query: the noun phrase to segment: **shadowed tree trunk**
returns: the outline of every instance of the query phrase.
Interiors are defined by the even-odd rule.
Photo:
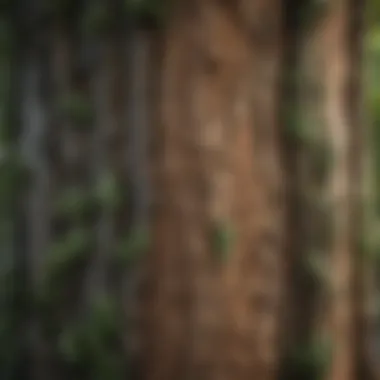
[[[293,230],[302,231],[303,238],[296,237],[288,255],[289,307],[291,315],[287,323],[289,344],[286,349],[289,362],[285,367],[285,378],[303,377],[336,380],[359,378],[356,373],[357,352],[355,348],[356,334],[358,323],[354,313],[360,314],[354,303],[354,292],[359,290],[363,281],[363,272],[359,275],[357,244],[360,221],[361,151],[361,121],[357,111],[360,106],[360,92],[358,88],[360,77],[361,6],[348,1],[333,1],[313,8],[310,4],[302,9],[302,19],[296,20],[295,40],[298,44],[290,65],[297,68],[298,91],[293,94],[297,106],[294,110],[296,116],[292,118],[296,153],[287,152],[291,158],[289,167],[294,173],[290,181],[295,191],[288,227],[290,237]],[[322,169],[322,184],[316,187],[316,181]]]

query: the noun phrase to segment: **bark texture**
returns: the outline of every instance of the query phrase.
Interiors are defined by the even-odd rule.
[[[205,1],[179,4],[173,21],[164,33],[158,97],[158,139],[153,155],[154,214],[152,218],[153,244],[148,260],[150,285],[146,308],[146,379],[197,378],[201,379],[274,378],[277,364],[276,347],[281,275],[282,207],[281,173],[278,149],[277,93],[279,81],[280,35],[280,3],[276,1],[225,3]]]

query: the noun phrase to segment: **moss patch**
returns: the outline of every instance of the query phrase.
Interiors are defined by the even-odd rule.
[[[82,222],[87,219],[91,217],[95,214],[98,209],[96,202],[92,194],[87,193],[85,189],[82,189],[78,187],[73,187],[64,191],[55,204],[54,213],[57,218],[63,219],[72,222]]]
[[[289,378],[298,379],[318,380],[322,380],[326,374],[331,364],[332,354],[332,345],[330,340],[319,337],[312,339],[308,342],[292,350],[287,361],[287,365]]]
[[[126,266],[128,266],[134,263],[141,258],[144,253],[149,249],[149,231],[145,228],[135,228],[120,242],[116,252],[117,261],[121,263]]]
[[[212,234],[211,238],[212,246],[214,252],[217,258],[223,261],[228,259],[234,248],[234,244],[236,239],[236,235],[234,230],[232,226],[228,223],[223,221],[215,221],[212,227]]]
[[[69,122],[76,128],[87,130],[93,126],[94,122],[94,116],[95,112],[93,107],[90,101],[82,94],[78,92],[74,92],[69,94],[64,95],[59,101],[59,112],[63,119]]]

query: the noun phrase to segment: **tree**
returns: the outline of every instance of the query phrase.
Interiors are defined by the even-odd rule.
[[[11,96],[0,94],[1,106],[10,110],[0,127],[2,147],[9,148],[0,168],[1,222],[5,230],[1,244],[4,258],[11,258],[15,266],[9,270],[19,287],[0,297],[5,308],[4,331],[18,331],[17,340],[5,336],[0,359],[1,379],[105,379],[142,378],[146,380],[196,379],[217,380],[247,379],[272,380],[312,379],[345,380],[370,379],[367,347],[372,329],[365,304],[373,294],[373,262],[364,259],[364,251],[373,250],[363,233],[362,191],[367,133],[361,125],[361,92],[359,87],[362,56],[364,2],[345,0],[323,2],[301,0],[175,1],[69,0],[48,2],[17,0],[2,5],[0,18],[12,31],[12,50],[1,44],[1,75],[11,72]]]
[[[292,181],[297,182],[298,190],[291,210],[290,229],[301,230],[305,239],[296,238],[290,248],[288,280],[290,292],[288,300],[294,316],[287,325],[293,326],[288,332],[290,347],[286,348],[285,360],[291,361],[284,366],[285,377],[295,377],[342,379],[362,378],[363,372],[358,371],[364,336],[360,324],[363,319],[363,308],[359,306],[364,298],[362,284],[368,272],[364,271],[357,242],[359,238],[362,197],[360,190],[363,167],[363,130],[360,108],[360,74],[361,70],[364,4],[357,4],[353,2],[337,1],[321,4],[318,9],[304,6],[295,33],[298,46],[293,54],[293,60],[298,58],[299,79],[298,106],[297,140],[296,153],[290,153],[293,173]],[[300,19],[310,14],[306,24]],[[362,343],[358,346],[358,338]]]
[[[277,360],[276,344],[280,294],[282,227],[281,213],[283,207],[279,150],[279,123],[276,117],[278,106],[277,90],[280,79],[280,2],[239,2],[235,4],[206,2],[183,2],[178,3],[171,21],[163,31],[159,87],[157,91],[157,118],[152,165],[154,196],[152,222],[152,247],[147,259],[149,284],[148,298],[143,310],[147,318],[145,327],[146,379],[196,378],[219,379],[259,377],[263,379],[274,378]]]

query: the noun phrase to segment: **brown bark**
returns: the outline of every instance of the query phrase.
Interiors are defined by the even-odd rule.
[[[363,324],[366,312],[364,306],[368,290],[366,279],[369,273],[358,246],[362,224],[363,143],[364,133],[361,109],[361,96],[360,85],[362,32],[364,3],[359,4],[354,1],[340,1],[332,6],[328,18],[326,35],[330,42],[326,44],[326,112],[334,154],[334,166],[331,175],[331,198],[334,209],[334,238],[332,246],[331,268],[332,290],[331,308],[329,313],[328,324],[334,347],[332,367],[328,378],[335,380],[362,378],[369,378],[363,366],[366,347],[365,328]]]
[[[352,280],[352,244],[350,244],[350,193],[349,170],[349,131],[344,100],[348,77],[347,24],[347,3],[341,1],[333,5],[327,21],[327,30],[329,38],[329,45],[326,40],[326,59],[328,70],[326,74],[326,115],[333,149],[334,159],[331,174],[331,200],[334,213],[334,235],[331,250],[331,273],[332,289],[331,310],[328,315],[327,320],[333,344],[333,354],[331,370],[329,378],[333,380],[352,379],[354,375],[353,360],[353,323],[351,286]]]
[[[146,379],[181,379],[185,378],[214,379],[274,378],[277,361],[277,323],[281,272],[280,257],[282,231],[280,173],[277,142],[276,100],[278,79],[280,38],[279,33],[279,2],[255,2],[255,17],[248,23],[240,16],[251,10],[248,3],[239,2],[236,7],[209,2],[202,2],[186,7],[184,3],[179,6],[172,22],[164,33],[162,67],[158,102],[159,119],[154,128],[159,129],[160,141],[154,153],[154,185],[153,246],[147,260],[151,282],[146,310],[147,326],[145,337],[146,351]],[[222,258],[213,243],[215,233],[236,235],[226,257]],[[270,23],[270,31],[264,28]]]

